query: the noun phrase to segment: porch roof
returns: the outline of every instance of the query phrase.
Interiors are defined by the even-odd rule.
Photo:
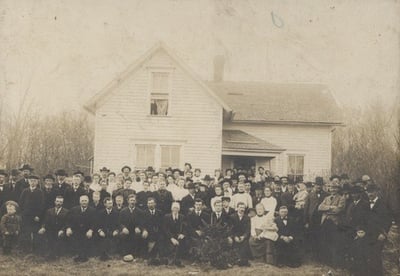
[[[254,136],[240,130],[223,130],[222,144],[222,148],[223,152],[226,151],[233,152],[231,151],[243,152],[266,153],[266,152],[273,153],[279,153],[286,150],[276,145]]]

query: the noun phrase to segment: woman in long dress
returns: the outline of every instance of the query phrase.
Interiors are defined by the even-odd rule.
[[[268,264],[275,265],[276,263],[275,242],[278,238],[278,228],[274,221],[274,214],[272,211],[265,215],[265,210],[264,205],[260,203],[256,205],[256,214],[258,214],[251,219],[251,236],[249,240],[250,249],[254,258],[259,258],[263,257],[265,263]]]

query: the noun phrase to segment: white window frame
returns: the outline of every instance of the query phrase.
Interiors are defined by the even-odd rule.
[[[172,90],[173,84],[173,76],[174,68],[172,67],[148,67],[148,89],[147,110],[147,114],[149,117],[156,118],[162,118],[169,117],[171,116],[172,108],[172,100],[171,102],[172,97],[171,96],[173,89]],[[151,114],[151,104],[153,88],[153,73],[167,73],[169,74],[168,79],[168,90],[167,88],[168,98],[167,96],[168,104],[167,115],[155,115]]]
[[[146,141],[144,140],[142,141],[132,141],[132,146],[131,144],[130,148],[133,148],[132,155],[131,154],[133,161],[134,167],[137,169],[144,169],[148,167],[150,165],[146,165],[146,167],[139,167],[137,165],[137,145],[153,145],[155,146],[154,155],[155,153],[154,160],[154,164],[153,168],[158,171],[161,167],[161,146],[179,146],[179,161],[178,168],[183,168],[184,161],[183,161],[185,146],[184,147],[185,141],[160,141],[150,140]]]
[[[287,157],[286,168],[287,175],[289,176],[290,175],[299,176],[301,175],[295,174],[291,174],[290,172],[289,161],[290,157],[303,157],[303,174],[300,176],[302,176],[304,180],[304,178],[306,174],[306,155],[303,153],[290,153],[285,157]]]

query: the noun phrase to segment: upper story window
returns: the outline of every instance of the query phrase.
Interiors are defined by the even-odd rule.
[[[169,102],[170,80],[170,72],[151,72],[151,86],[150,97],[151,95],[150,104],[150,114],[154,116],[167,116],[169,112]]]

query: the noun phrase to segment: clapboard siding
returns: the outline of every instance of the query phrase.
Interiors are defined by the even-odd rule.
[[[205,173],[211,174],[215,168],[219,168],[221,163],[222,107],[182,69],[176,65],[173,61],[163,50],[159,50],[151,59],[144,63],[142,67],[134,73],[104,100],[103,104],[96,112],[96,126],[94,162],[95,170],[103,166],[108,166],[113,170],[118,170],[125,164],[135,166],[135,143],[153,143],[172,144],[177,143],[182,144],[183,149],[180,161],[182,167],[184,162],[190,162],[193,166],[202,168]],[[169,117],[155,117],[149,115],[150,106],[149,97],[149,71],[153,68],[172,68],[172,91],[170,95]]]
[[[306,180],[311,180],[318,175],[326,176],[330,173],[331,165],[331,134],[332,128],[324,126],[309,126],[287,125],[240,124],[235,124],[229,123],[224,125],[224,129],[234,129],[241,130],[279,146],[286,150],[274,160],[272,168],[275,168],[275,173],[280,175],[287,174],[288,154],[305,154],[305,166],[304,171]]]

